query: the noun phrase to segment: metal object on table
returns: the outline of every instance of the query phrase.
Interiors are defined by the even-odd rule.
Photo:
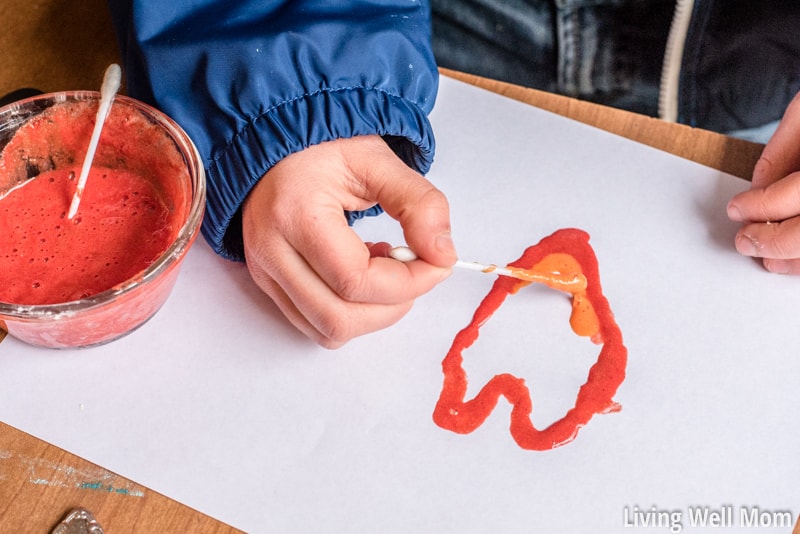
[[[70,511],[59,524],[52,530],[51,534],[104,534],[103,528],[89,511],[81,508]]]

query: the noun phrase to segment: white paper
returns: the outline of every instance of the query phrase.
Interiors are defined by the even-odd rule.
[[[724,207],[730,196],[748,187],[744,181],[449,79],[443,79],[433,119],[439,145],[430,178],[450,197],[455,242],[462,259],[502,264],[519,258],[525,248],[560,228],[577,227],[590,233],[604,289],[628,349],[627,377],[615,397],[623,411],[594,417],[571,444],[546,452],[524,451],[509,436],[509,405],[502,399],[482,428],[461,436],[435,426],[431,416],[442,386],[441,362],[457,332],[467,324],[495,277],[461,271],[422,298],[399,324],[331,352],[317,347],[294,331],[251,281],[244,266],[220,260],[200,241],[190,252],[174,292],[162,310],[137,332],[107,346],[81,351],[49,351],[6,339],[0,346],[0,419],[152,489],[249,532],[538,532],[565,533],[650,531],[645,512],[679,512],[682,532],[719,531],[692,527],[691,514],[705,507],[732,511],[732,530],[754,530],[742,522],[741,511],[788,512],[793,522],[800,511],[795,483],[800,477],[800,431],[796,425],[800,338],[795,306],[800,299],[798,279],[766,273],[756,262],[738,255],[731,246],[737,226],[726,219]],[[547,289],[531,286],[510,297],[483,329],[477,343],[464,354],[472,395],[493,375],[507,371],[526,379],[534,404],[533,421],[539,428],[564,415],[597,355],[597,347],[569,332],[567,299]],[[365,238],[402,243],[396,223],[384,216],[356,223]],[[670,525],[661,524],[653,531],[670,532]]]

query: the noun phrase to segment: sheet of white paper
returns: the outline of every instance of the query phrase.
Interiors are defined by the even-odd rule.
[[[460,271],[421,299],[399,324],[330,352],[316,347],[296,333],[251,282],[244,266],[219,260],[200,242],[191,250],[172,298],[146,326],[120,341],[96,349],[58,352],[34,348],[9,338],[0,345],[0,419],[235,526],[251,532],[625,532],[666,519],[643,512],[678,511],[683,532],[694,532],[691,513],[705,507],[733,506],[733,530],[746,528],[755,506],[776,522],[797,518],[796,480],[800,479],[800,432],[796,424],[800,337],[795,307],[800,298],[798,280],[769,274],[731,248],[736,226],[725,219],[727,198],[748,186],[744,181],[445,78],[433,117],[439,145],[431,178],[450,198],[455,242],[463,259],[499,263],[516,260],[525,248],[562,227],[587,230],[599,262],[602,283],[629,350],[628,376],[615,397],[623,411],[594,417],[573,442],[548,452],[520,450],[509,435],[509,406],[503,399],[483,426],[468,436],[439,429],[430,418],[442,385],[441,362],[457,332],[467,324],[495,277]],[[541,427],[565,414],[599,349],[568,331],[568,301],[558,294],[533,285],[511,297],[482,330],[478,342],[465,353],[471,396],[492,376],[505,371],[526,378],[534,403],[533,423]],[[357,231],[369,239],[402,243],[396,223],[384,216],[357,223]]]

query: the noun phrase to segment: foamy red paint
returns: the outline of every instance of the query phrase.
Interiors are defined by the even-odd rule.
[[[184,133],[160,113],[131,99],[119,96],[107,117],[77,215],[70,219],[66,217],[95,120],[98,99],[83,94],[79,99],[57,103],[24,123],[3,148],[0,159],[0,321],[12,335],[29,342],[52,347],[84,346],[106,342],[133,330],[155,313],[166,299],[174,283],[183,254],[194,239],[202,213],[204,178],[193,146]],[[8,120],[4,109],[0,118]]]
[[[91,170],[79,211],[72,220],[66,217],[78,169],[63,169],[46,172],[8,194],[0,203],[0,267],[5,280],[0,288],[0,301],[21,304],[55,304],[83,299],[114,287],[134,277],[153,263],[174,240],[177,223],[167,204],[150,181],[136,174],[99,168]]]
[[[502,395],[512,405],[510,431],[514,439],[521,448],[532,450],[548,450],[571,442],[595,414],[607,413],[621,410],[613,397],[625,377],[627,350],[623,344],[622,335],[607,300],[602,292],[597,261],[586,233],[576,229],[563,229],[528,248],[520,259],[512,263],[512,267],[542,271],[549,269],[565,272],[580,271],[587,279],[586,289],[573,295],[573,311],[570,322],[577,335],[589,337],[593,342],[602,346],[596,362],[588,371],[587,379],[577,393],[574,407],[560,419],[543,429],[535,428],[530,417],[533,408],[529,391],[522,379],[506,373],[497,375],[484,385],[473,399],[465,400],[469,378],[463,367],[463,354],[478,338],[480,328],[502,304],[506,298],[528,283],[504,276],[498,277],[491,290],[479,305],[470,324],[457,334],[442,364],[444,379],[442,390],[433,415],[434,422],[441,427],[462,434],[469,433],[480,427],[493,410]]]

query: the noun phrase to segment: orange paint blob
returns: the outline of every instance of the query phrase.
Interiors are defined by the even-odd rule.
[[[621,406],[612,399],[625,377],[627,350],[623,344],[622,335],[601,288],[597,259],[589,243],[589,234],[577,229],[562,229],[525,250],[521,258],[511,264],[508,268],[557,273],[580,273],[586,280],[586,285],[576,284],[567,291],[572,294],[571,328],[578,335],[591,338],[592,342],[603,345],[596,362],[589,370],[587,380],[579,389],[574,406],[565,416],[543,429],[536,429],[530,419],[532,403],[529,391],[521,379],[509,374],[495,375],[472,400],[465,400],[468,378],[463,367],[463,352],[477,340],[480,328],[502,304],[507,297],[530,283],[505,276],[499,277],[476,311],[469,325],[458,333],[442,363],[444,378],[442,390],[433,414],[434,422],[442,428],[465,435],[480,427],[493,410],[502,395],[512,405],[510,433],[521,448],[531,450],[548,450],[571,442],[594,415],[619,411]],[[557,281],[551,286],[564,291],[564,286]]]
[[[562,277],[557,277],[555,282],[544,281],[545,285],[554,289],[569,292],[572,296],[572,314],[570,320],[571,327],[577,335],[594,338],[600,334],[600,327],[599,320],[586,294],[588,283],[584,275],[571,275],[575,277],[579,276],[583,283],[565,284],[561,283]],[[582,267],[572,255],[564,253],[551,253],[532,268],[537,271],[558,273],[582,273]]]
[[[506,267],[515,277],[526,282],[534,282],[541,283],[553,289],[574,294],[584,290],[587,283],[585,277],[575,270],[564,272],[559,271],[557,265],[550,266],[550,264],[556,262],[543,262],[530,269],[526,269],[510,266]]]

